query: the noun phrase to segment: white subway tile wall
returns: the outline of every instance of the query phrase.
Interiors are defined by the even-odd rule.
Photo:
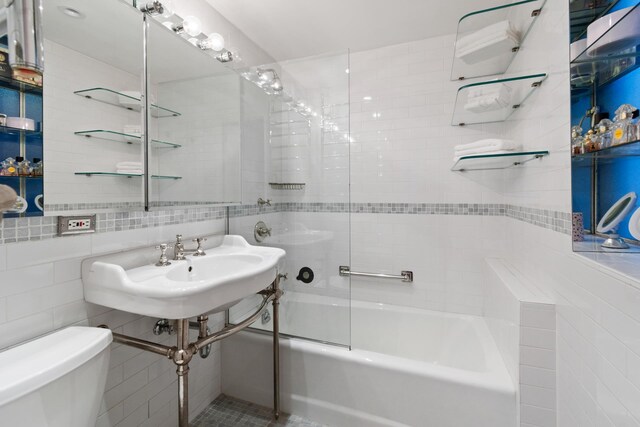
[[[169,225],[159,227],[100,233],[89,236],[70,237],[14,243],[0,246],[0,350],[53,330],[73,325],[97,325],[106,324],[115,331],[158,342],[173,345],[176,336],[163,335],[158,338],[151,333],[156,320],[87,303],[83,299],[80,264],[81,260],[91,255],[172,241],[178,232],[188,235],[200,235],[224,232],[224,219]],[[113,344],[107,385],[97,425],[115,427],[133,426],[174,427],[177,419],[177,378],[174,365],[165,358],[125,346]],[[190,413],[194,417],[220,393],[219,344],[214,346],[208,359],[195,358],[192,364]],[[210,318],[210,329],[217,330],[224,326],[224,319],[218,315]]]

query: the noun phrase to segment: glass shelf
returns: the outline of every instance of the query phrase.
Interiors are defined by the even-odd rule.
[[[612,160],[617,158],[630,157],[640,157],[640,140],[631,142],[610,147],[600,150],[588,153],[580,154],[572,156],[572,161],[575,166],[591,166],[592,160],[603,161]]]
[[[141,137],[131,134],[107,130],[88,130],[86,131],[80,131],[74,132],[75,135],[82,136],[89,138],[94,138],[130,144],[141,142]],[[181,145],[164,141],[152,139],[150,142],[160,147],[175,148],[181,147]]]
[[[5,126],[0,126],[0,134],[20,136],[23,135],[29,139],[37,138],[42,136],[42,132],[22,129]]]
[[[140,98],[130,96],[107,88],[92,88],[83,90],[75,91],[74,94],[90,99],[127,109],[133,111],[141,111]],[[176,117],[181,115],[180,113],[166,108],[151,104],[150,108],[152,117],[160,118],[167,117]]]
[[[95,176],[116,177],[125,177],[129,178],[136,177],[142,177],[144,174],[131,174],[112,172],[104,172],[88,171],[83,172],[74,172],[75,175]],[[182,176],[155,175],[151,175],[151,179],[170,179],[175,180],[182,179]]]
[[[458,89],[452,121],[452,125],[457,126],[505,121],[530,95],[546,78],[547,74],[535,74],[523,76],[493,80],[465,85]],[[488,103],[487,100],[494,100]]]
[[[43,176],[8,176],[0,175],[0,179],[37,179],[42,180],[43,178]]]
[[[640,66],[640,30],[635,38],[628,35],[629,22],[637,22],[640,18],[640,4],[638,4],[605,33],[582,52],[571,62],[572,90],[602,86],[616,80],[634,70]],[[611,40],[619,40],[614,45]],[[625,42],[619,42],[622,38]]]
[[[523,164],[530,161],[549,155],[549,151],[530,151],[526,152],[519,152],[496,154],[483,154],[460,157],[452,167],[450,171],[458,171],[462,172],[467,171],[492,170],[505,169]]]
[[[458,23],[451,80],[459,80],[505,73],[544,5],[547,0],[525,0],[496,7],[473,12],[462,17]],[[490,45],[480,43],[476,41],[488,38],[480,31],[493,25],[497,25],[508,20],[514,33],[516,40],[504,36],[502,40],[498,40],[494,37],[495,42],[491,43],[492,34],[485,29],[484,33],[488,33]],[[494,36],[499,28],[493,31]],[[471,38],[473,45],[469,46]]]
[[[42,95],[43,91],[42,87],[27,83],[8,77],[4,76],[0,76],[0,87],[15,90],[20,92],[27,93]]]
[[[570,2],[570,41],[576,41],[586,36],[586,32],[588,25],[608,12],[619,0],[574,0]]]

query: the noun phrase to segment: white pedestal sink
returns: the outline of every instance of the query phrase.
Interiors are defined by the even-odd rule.
[[[252,246],[241,236],[229,235],[223,237],[221,246],[207,249],[204,256],[188,256],[186,260],[171,261],[171,265],[159,267],[150,263],[147,255],[121,253],[88,259],[83,262],[82,273],[85,301],[120,310],[157,318],[186,319],[200,315],[224,310],[240,300],[264,289],[275,280],[279,265],[284,261],[285,251],[277,248]],[[137,266],[133,258],[143,262]]]

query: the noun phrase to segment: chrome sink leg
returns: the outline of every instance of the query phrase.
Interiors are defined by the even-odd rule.
[[[275,296],[272,303],[273,311],[273,371],[274,393],[274,418],[277,420],[280,414],[280,374],[279,351],[279,300],[282,294],[279,288],[280,276],[278,275],[273,283],[273,289]]]
[[[188,381],[189,363],[192,357],[192,353],[189,347],[189,319],[181,319],[177,321],[177,349],[173,356],[173,360],[177,367],[176,372],[178,376],[179,400],[179,427],[189,427],[188,390]]]

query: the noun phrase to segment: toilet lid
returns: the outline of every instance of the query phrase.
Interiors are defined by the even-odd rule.
[[[101,328],[83,327],[69,327],[61,330],[10,348],[0,353],[0,406],[5,405],[34,391],[65,375],[88,361],[106,349],[112,340],[111,330]]]

